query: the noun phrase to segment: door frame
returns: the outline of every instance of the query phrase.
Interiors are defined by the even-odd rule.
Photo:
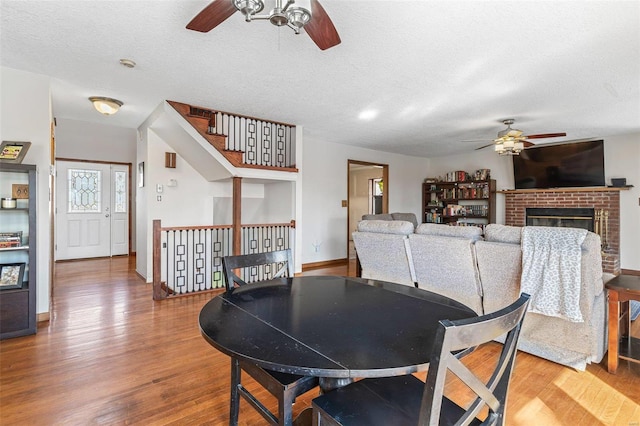
[[[350,207],[351,201],[351,173],[352,165],[376,167],[382,169],[382,176],[384,188],[382,195],[382,213],[389,213],[388,198],[390,185],[389,184],[389,164],[368,162],[357,160],[348,159],[347,170],[347,220],[346,231],[347,262],[349,259],[350,227],[351,211]]]
[[[128,252],[128,256],[132,256],[134,253],[132,250],[132,177],[132,163],[98,160],[78,159],[62,157],[55,157],[56,165],[58,161],[62,161],[86,163],[90,163],[110,165],[123,165],[128,167],[128,205],[129,207],[127,212],[128,218],[128,243],[129,247]],[[54,205],[52,210],[54,215],[52,229],[55,225],[56,217],[57,213]],[[55,229],[51,236],[55,237]],[[55,239],[51,240],[56,244],[55,243]],[[57,166],[56,168],[56,176],[57,174]]]

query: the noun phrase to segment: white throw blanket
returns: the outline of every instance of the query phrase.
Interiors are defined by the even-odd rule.
[[[579,304],[580,300],[581,276],[581,246],[587,234],[588,230],[572,228],[527,226],[523,228],[522,239],[522,268],[521,291],[531,295],[529,310],[537,313],[564,318],[572,322],[583,322]]]

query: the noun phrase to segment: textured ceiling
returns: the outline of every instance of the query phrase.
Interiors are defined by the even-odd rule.
[[[320,0],[339,32],[342,44],[321,52],[304,32],[297,36],[288,28],[277,28],[265,21],[246,23],[239,12],[208,33],[191,32],[184,27],[209,1],[1,1],[0,18],[1,37],[0,61],[3,66],[51,76],[54,116],[137,128],[161,101],[167,99],[305,126],[305,142],[321,140],[416,156],[430,157],[472,151],[503,130],[502,119],[516,118],[515,127],[529,133],[567,132],[567,137],[539,141],[553,142],[640,132],[640,1],[376,1]],[[106,118],[95,112],[86,98],[90,96],[108,96],[122,100],[125,105],[117,115]],[[119,65],[120,58],[130,58],[138,64],[133,70]]]

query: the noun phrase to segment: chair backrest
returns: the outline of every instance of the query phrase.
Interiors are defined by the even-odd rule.
[[[454,321],[440,320],[421,404],[420,425],[434,425],[443,424],[441,416],[454,424],[470,424],[484,407],[488,407],[488,415],[482,425],[503,425],[505,415],[507,392],[515,361],[519,336],[529,300],[529,294],[522,293],[518,300],[505,308],[493,313],[475,318]],[[506,333],[507,336],[494,370],[487,382],[479,378],[458,359],[459,353],[500,337]],[[447,372],[450,371],[475,393],[475,398],[467,410],[453,405],[443,395]],[[451,410],[452,405],[455,409]]]
[[[266,280],[283,276],[293,277],[294,273],[294,268],[291,251],[290,249],[277,251],[233,256],[226,256],[222,258],[223,270],[225,278],[225,285],[227,290],[234,288],[236,284],[240,286],[253,282]],[[233,271],[237,269],[243,269],[242,278]]]

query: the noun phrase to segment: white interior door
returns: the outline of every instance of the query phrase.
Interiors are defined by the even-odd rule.
[[[102,257],[128,253],[128,166],[81,162],[57,161],[56,194],[56,260]]]

